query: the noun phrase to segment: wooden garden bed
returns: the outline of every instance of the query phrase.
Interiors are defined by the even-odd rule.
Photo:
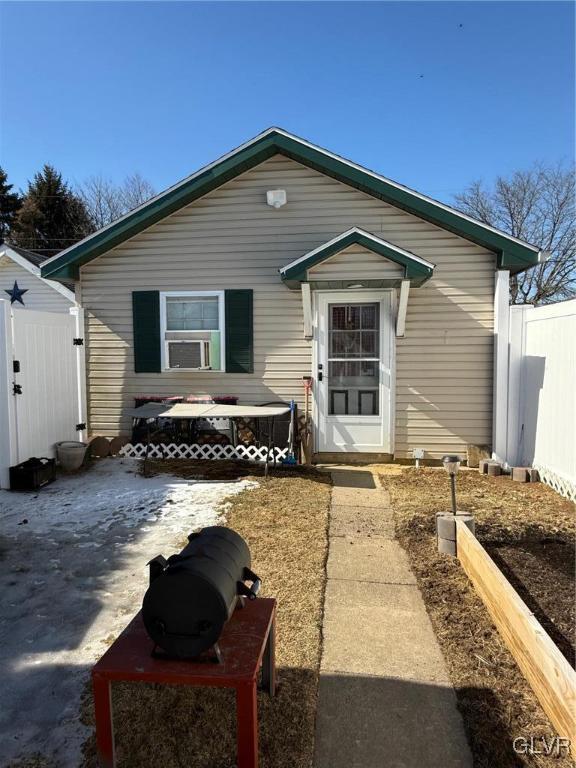
[[[572,753],[576,753],[576,673],[567,660],[470,530],[462,522],[457,522],[457,556],[463,568],[484,604],[503,639],[559,736],[566,740],[566,745],[575,745]]]

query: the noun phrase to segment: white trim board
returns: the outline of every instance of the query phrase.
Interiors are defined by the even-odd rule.
[[[48,286],[62,295],[74,305],[76,304],[75,293],[57,281],[48,279],[42,277],[40,268],[32,263],[8,246],[2,246],[0,249],[0,258],[4,257],[8,258],[32,274]]]

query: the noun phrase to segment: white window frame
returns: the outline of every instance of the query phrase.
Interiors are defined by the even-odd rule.
[[[160,292],[160,324],[161,346],[161,369],[166,372],[191,371],[199,373],[225,373],[225,291],[213,291],[170,291]],[[220,339],[220,369],[208,368],[173,368],[168,365],[169,358],[167,345],[169,341],[165,339],[167,331],[166,300],[169,297],[181,297],[185,298],[206,297],[218,297],[218,316]],[[178,331],[170,331],[170,333],[178,333]],[[170,341],[176,341],[175,338]]]

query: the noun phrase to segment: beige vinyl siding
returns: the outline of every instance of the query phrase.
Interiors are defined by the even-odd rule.
[[[28,290],[22,298],[25,306],[16,301],[12,306],[17,309],[31,309],[39,311],[62,312],[67,312],[73,303],[50,285],[15,262],[5,256],[0,258],[0,298],[9,300],[9,296],[4,291],[13,287],[15,280],[19,288]]]
[[[398,279],[403,277],[404,273],[403,267],[381,256],[358,245],[353,245],[309,269],[306,274],[310,280],[358,280],[381,279]]]
[[[186,394],[235,394],[245,403],[295,398],[302,404],[302,376],[311,374],[311,343],[304,340],[301,294],[282,285],[278,269],[356,225],[436,264],[434,278],[423,287],[410,290],[405,337],[396,341],[396,454],[405,457],[413,447],[425,447],[435,458],[447,451],[463,451],[467,443],[490,443],[491,433],[494,255],[478,246],[282,156],[278,155],[160,222],[81,269],[82,302],[87,311],[89,398],[91,432],[112,435],[129,430],[129,420],[121,416],[137,393]],[[167,372],[160,374],[135,374],[132,347],[131,291],[136,290],[219,290],[239,287],[254,288],[254,375],[240,375],[211,372]],[[286,188],[288,204],[277,210],[266,205],[267,189]]]

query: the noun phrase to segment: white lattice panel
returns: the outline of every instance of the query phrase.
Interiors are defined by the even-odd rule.
[[[559,494],[571,500],[576,502],[576,483],[573,482],[542,466],[537,465],[534,467],[538,470],[541,481],[547,484],[555,490]]]
[[[183,444],[179,445],[173,444],[150,444],[148,452],[148,458],[193,459],[204,459],[211,460],[234,459],[248,460],[258,462],[266,462],[267,447],[206,444],[202,445],[196,444],[187,445]],[[133,458],[145,458],[147,445],[141,443],[135,444],[128,443],[119,451],[122,456]],[[287,456],[288,448],[276,448],[270,450],[269,459],[279,461]]]

